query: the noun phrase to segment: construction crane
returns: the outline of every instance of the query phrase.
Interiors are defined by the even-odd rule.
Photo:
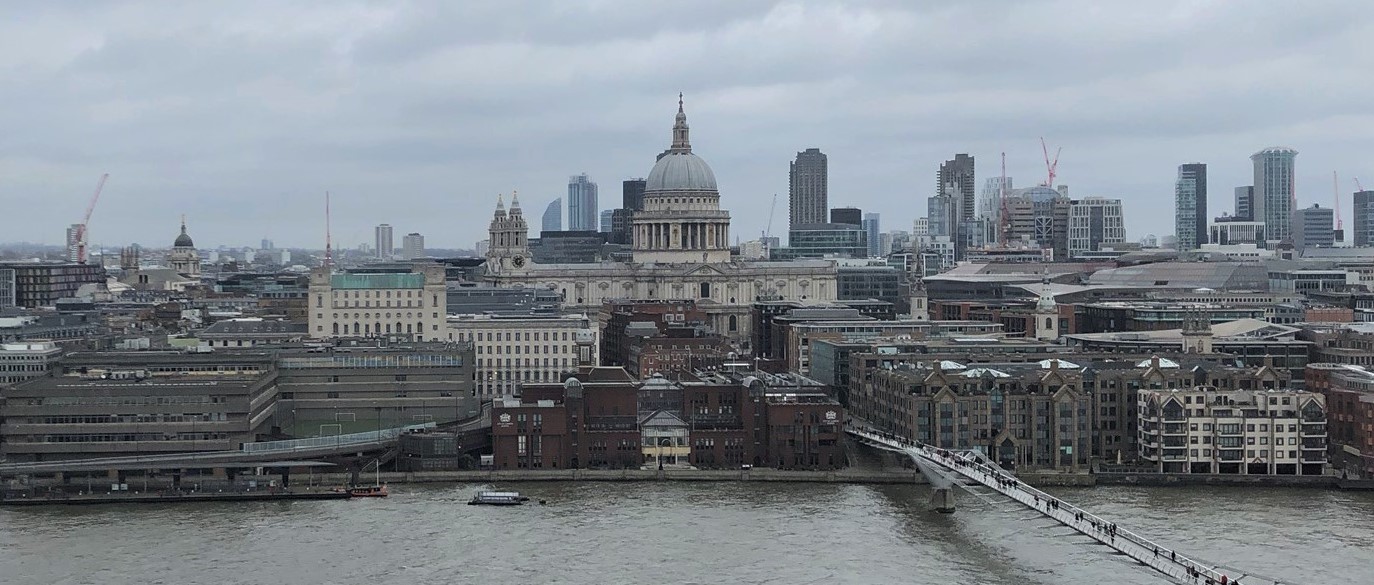
[[[765,238],[771,237],[771,230],[776,210],[777,198],[776,192],[773,196],[766,230],[764,234]]]
[[[1062,147],[1056,150],[1056,154],[1053,160],[1050,159],[1046,143],[1043,137],[1041,137],[1042,149],[1044,156],[1047,169],[1047,181],[1044,185],[1053,189],[1056,177],[1057,169],[1057,165]]]
[[[1336,230],[1340,231],[1343,230],[1343,220],[1342,222],[1337,172],[1333,170],[1333,186],[1334,208],[1335,224]]]
[[[87,261],[87,250],[88,242],[87,237],[88,225],[91,218],[99,197],[110,174],[104,173],[100,178],[83,217],[82,221],[77,225],[76,244],[76,261],[80,264],[85,264]]]
[[[999,207],[998,240],[1000,246],[1007,247],[1008,241],[1010,230],[1010,216],[1007,199],[1007,183],[1005,157],[1005,152],[1001,152],[1001,173],[999,189]]]
[[[330,193],[326,190],[325,205],[326,235],[326,242],[324,264],[326,269],[332,269],[332,245],[331,234],[330,211]]]
[[[1360,182],[1357,177],[1353,177],[1353,180],[1357,188],[1357,191],[1363,192],[1365,190],[1360,183]]]

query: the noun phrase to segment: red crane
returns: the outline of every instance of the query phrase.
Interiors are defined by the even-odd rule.
[[[1343,230],[1343,223],[1341,215],[1341,209],[1339,193],[1338,180],[1337,172],[1333,170],[1333,185],[1334,207],[1335,223],[1336,230]]]
[[[78,224],[76,238],[76,261],[81,264],[87,263],[87,228],[104,185],[110,174],[104,173],[100,178],[83,217],[82,221]]]
[[[1042,149],[1046,164],[1048,177],[1045,186],[1053,188],[1056,176],[1057,169],[1057,165],[1062,147],[1058,149],[1052,162],[1049,156],[1047,146],[1043,137],[1041,137]]]

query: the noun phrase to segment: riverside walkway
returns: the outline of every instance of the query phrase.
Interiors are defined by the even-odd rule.
[[[912,442],[890,434],[859,427],[848,427],[846,432],[866,443],[883,449],[906,454],[911,457],[937,490],[951,478],[958,478],[953,483],[968,490],[970,482],[995,491],[1040,513],[1180,583],[1195,585],[1297,585],[1292,582],[1279,580],[1200,560],[1151,541],[1112,522],[1025,484],[975,451],[950,451]],[[952,493],[936,498],[936,502],[945,502],[953,510]],[[930,476],[931,472],[938,474],[940,480]]]

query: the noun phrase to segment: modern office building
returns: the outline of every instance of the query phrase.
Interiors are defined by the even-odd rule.
[[[568,209],[568,229],[572,231],[597,231],[599,227],[598,188],[596,183],[591,181],[586,173],[571,176],[569,181],[567,201]]]
[[[1334,245],[1335,239],[1333,227],[1334,217],[1333,208],[1322,208],[1315,203],[1312,207],[1300,209],[1294,212],[1291,237],[1295,248],[1300,251],[1320,247],[1330,247]]]
[[[1252,157],[1254,176],[1254,191],[1253,210],[1254,220],[1265,222],[1265,235],[1271,241],[1281,241],[1290,238],[1292,227],[1292,215],[1295,205],[1295,159],[1298,152],[1294,149],[1283,147],[1270,147],[1255,153]]]
[[[377,226],[374,231],[375,235],[374,252],[376,257],[380,259],[388,259],[392,257],[394,253],[394,248],[393,229],[391,225],[383,223]]]
[[[958,222],[958,211],[959,203],[954,197],[942,194],[928,197],[927,227],[928,235],[934,237],[948,237],[953,238]]]
[[[608,209],[599,212],[598,231],[602,233],[609,234],[613,231],[613,222],[614,210]]]
[[[1184,251],[1197,249],[1201,243],[1205,243],[1208,217],[1207,208],[1207,172],[1206,165],[1201,163],[1191,163],[1179,165],[1175,193],[1175,233],[1178,240],[1178,249]]]
[[[1012,177],[997,176],[986,179],[979,202],[977,217],[987,219],[993,227],[992,233],[994,241],[1000,237],[1001,224],[1003,220],[1001,212],[1003,197],[1011,194],[1013,187]]]
[[[541,223],[541,231],[552,232],[563,231],[563,198],[555,198],[546,208],[542,216]]]
[[[16,341],[18,342],[0,344],[0,388],[29,379],[47,375],[63,353],[61,347],[50,341]]]
[[[1364,190],[1353,193],[1353,212],[1352,216],[1353,246],[1358,247],[1368,247],[1374,245],[1374,191]]]
[[[624,180],[622,184],[622,208],[634,211],[638,211],[644,209],[644,198],[647,182],[643,177]]]
[[[67,262],[75,263],[81,261],[79,249],[82,226],[81,224],[71,224],[67,229],[65,234],[66,252],[66,258]]]
[[[794,229],[801,225],[825,223],[828,206],[828,158],[817,148],[810,148],[797,154],[796,159],[790,163],[789,176],[789,229]]]
[[[413,232],[403,237],[403,246],[402,257],[406,260],[411,260],[423,257],[425,254],[425,249],[424,236],[418,233]]]
[[[0,310],[11,308],[17,306],[16,295],[16,271],[12,268],[4,267],[0,267]]]
[[[937,176],[937,195],[951,195],[957,206],[958,220],[969,219],[976,217],[975,165],[975,158],[967,154],[957,154],[954,158],[941,164]]]
[[[861,226],[866,233],[869,257],[880,257],[880,213],[868,213],[864,215]]]
[[[842,208],[834,208],[830,210],[830,223],[837,224],[844,224],[856,226],[862,226],[863,213],[861,209],[853,207],[844,207]]]
[[[1072,200],[1069,206],[1068,223],[1068,259],[1076,258],[1088,252],[1099,251],[1102,247],[1125,243],[1124,217],[1120,200],[1098,197],[1088,197],[1080,200]]]
[[[1322,475],[1328,459],[1325,397],[1321,394],[1285,389],[1219,390],[1209,385],[1181,389],[1139,389],[1137,408],[1141,459],[1155,464],[1158,472],[1171,473],[1277,475]]]
[[[443,265],[414,265],[413,271],[332,273],[329,267],[320,267],[311,272],[309,288],[309,335],[313,338],[361,338],[368,337],[408,339],[418,341],[444,340],[447,299]]]
[[[106,282],[106,274],[104,268],[96,264],[85,264],[50,262],[0,262],[0,272],[7,269],[13,272],[13,289],[14,305],[29,308],[53,305],[58,299],[74,297],[78,289],[85,284]],[[4,287],[5,275],[0,273],[0,293]]]
[[[1239,221],[1256,221],[1254,214],[1254,202],[1255,190],[1253,186],[1241,186],[1234,189],[1234,217]]]
[[[1263,222],[1249,221],[1216,221],[1209,224],[1209,235],[1207,243],[1220,245],[1251,244],[1263,245],[1265,239]]]
[[[788,260],[806,258],[839,257],[848,258],[865,258],[868,254],[867,232],[859,225],[826,223],[818,224],[800,225],[789,231],[788,246],[770,250],[770,257],[774,260]]]

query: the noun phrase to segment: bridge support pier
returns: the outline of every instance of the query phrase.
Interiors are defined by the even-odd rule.
[[[931,504],[936,511],[940,513],[951,513],[955,512],[955,501],[954,492],[952,487],[947,487],[943,488],[937,488],[933,489],[931,497]]]

